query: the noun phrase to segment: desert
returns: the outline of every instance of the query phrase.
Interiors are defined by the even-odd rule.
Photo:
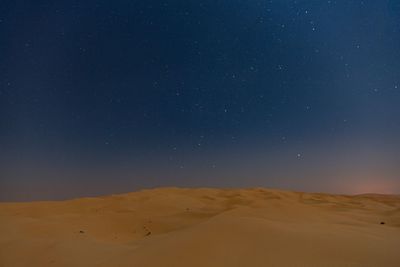
[[[192,188],[155,188],[124,194],[59,201],[0,203],[0,266],[139,266],[144,267],[167,266],[275,266],[280,267],[307,266],[398,267],[400,262],[400,196],[390,195],[367,194],[354,196],[295,192],[261,188],[239,189]]]

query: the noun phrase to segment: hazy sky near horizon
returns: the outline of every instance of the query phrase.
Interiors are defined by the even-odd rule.
[[[117,0],[111,1],[10,1],[0,2],[0,200],[56,199],[131,191],[146,187],[167,186],[278,187],[283,189],[345,193],[400,193],[400,1],[288,1],[244,1],[240,0],[152,1]]]

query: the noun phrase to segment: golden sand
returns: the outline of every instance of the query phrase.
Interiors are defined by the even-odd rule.
[[[201,266],[208,267],[238,266],[326,267],[334,266],[347,267],[400,267],[400,196],[374,195],[349,196],[292,192],[259,188],[251,189],[214,189],[202,188],[194,189],[160,188],[119,195],[52,202],[0,203],[0,266],[86,266],[191,267]]]

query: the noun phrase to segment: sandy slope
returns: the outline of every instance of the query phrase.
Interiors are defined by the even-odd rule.
[[[245,189],[239,190],[163,188],[113,196],[94,198],[87,198],[58,202],[0,203],[0,266],[208,266],[281,266],[300,267],[359,266],[400,267],[400,196],[369,195],[355,196],[342,196],[323,194],[308,194],[265,189]]]

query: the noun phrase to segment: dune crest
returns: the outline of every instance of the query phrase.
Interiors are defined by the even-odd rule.
[[[159,188],[126,194],[52,202],[0,203],[0,266],[178,266],[288,266],[357,266],[398,267],[400,262],[400,196],[379,195],[371,194],[353,196],[292,192],[260,188],[248,189],[219,189],[201,188],[195,189]]]

